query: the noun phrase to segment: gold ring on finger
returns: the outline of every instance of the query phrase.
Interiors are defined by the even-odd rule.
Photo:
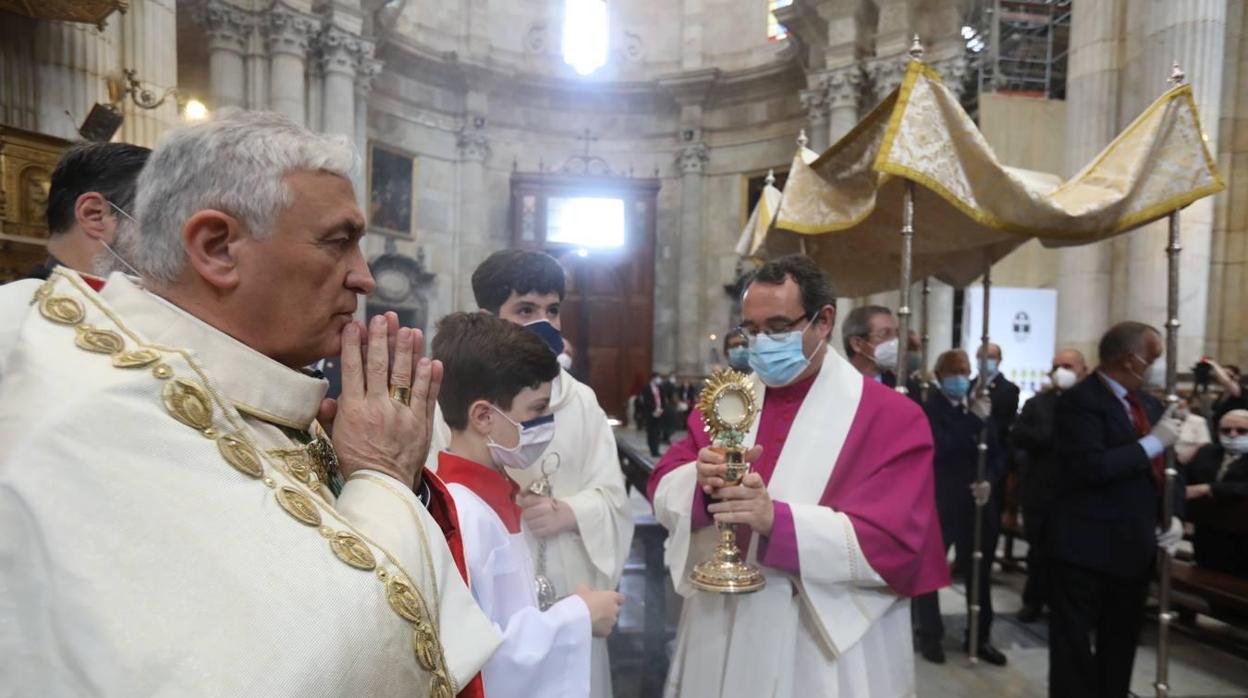
[[[406,406],[410,406],[411,393],[410,388],[399,386],[391,386],[389,389],[389,397],[401,403]]]

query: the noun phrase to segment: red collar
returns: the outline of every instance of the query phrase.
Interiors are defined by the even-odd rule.
[[[488,504],[498,516],[510,533],[520,533],[521,510],[515,500],[520,488],[514,481],[486,466],[447,451],[441,451],[438,455],[438,468],[437,475],[447,484],[456,483],[468,488]]]

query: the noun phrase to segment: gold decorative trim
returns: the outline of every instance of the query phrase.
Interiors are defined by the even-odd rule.
[[[295,519],[308,526],[319,527],[323,521],[319,511],[311,499],[294,488],[287,486],[283,486],[276,489],[275,496],[280,506]]]
[[[109,355],[117,354],[123,351],[125,347],[124,341],[120,335],[109,330],[98,329],[86,324],[80,324],[75,327],[76,332],[75,343],[79,348],[92,352]]]
[[[113,365],[119,368],[140,367],[152,362],[125,364],[123,358],[146,358],[154,355],[156,362],[163,352],[180,357],[199,379],[179,378],[166,384],[162,392],[162,401],[175,419],[215,438],[217,429],[213,426],[214,404],[220,408],[224,421],[234,431],[220,438],[235,439],[248,447],[262,468],[263,458],[246,437],[246,425],[230,407],[230,402],[212,388],[208,377],[188,350],[149,342],[134,332],[73,273],[58,267],[35,293],[32,302],[38,302],[42,311],[50,299],[57,308],[76,308],[85,315],[82,304],[71,298],[50,296],[57,282],[62,279],[113,323],[118,330],[140,347],[137,351],[113,355]],[[434,668],[426,668],[431,674],[430,694],[452,698],[457,691],[457,681],[445,670],[447,665],[436,625],[428,624],[429,615],[423,594],[408,581],[414,578],[395,555],[359,531],[329,505],[324,512],[350,532],[339,532],[354,539],[359,545],[340,546],[362,561],[361,549],[373,556],[369,546],[379,551],[397,571],[388,573],[374,562],[374,575],[383,583],[388,603],[397,612],[390,585],[397,582],[405,586],[404,601],[424,610],[424,619],[419,622],[408,619],[429,645],[426,653],[415,653],[418,665],[434,657],[440,660]],[[300,522],[319,528],[322,516],[312,499],[294,487],[283,486],[279,489],[271,476],[263,475],[260,479],[265,486],[274,490],[280,506]],[[424,544],[425,560],[434,588],[435,599],[440,598],[437,588],[437,570],[432,561],[428,538],[418,517],[417,524]],[[152,375],[159,380],[171,380],[175,373],[169,364],[162,362],[152,366]],[[217,440],[220,453],[235,469],[240,467],[226,456],[226,445]],[[64,324],[76,324],[82,319],[69,323],[43,312],[48,319]],[[357,567],[341,557],[331,542],[331,550],[346,564]],[[203,414],[208,416],[208,423],[201,428]],[[298,500],[293,512],[287,505]],[[173,405],[181,406],[183,415]],[[56,298],[62,298],[70,303],[63,303]]]
[[[72,298],[64,296],[49,296],[42,301],[39,306],[41,314],[48,319],[61,324],[70,325],[75,325],[83,320],[85,316],[85,311],[81,303]]]
[[[112,363],[114,367],[126,369],[137,368],[142,368],[154,363],[160,359],[160,354],[154,351],[147,349],[136,349],[138,350],[124,351],[113,355],[112,359]]]
[[[345,531],[341,531],[334,534],[329,540],[331,549],[337,557],[345,563],[355,568],[371,572],[376,566],[376,560],[372,553],[357,536]]]
[[[260,457],[255,448],[245,440],[241,433],[221,435],[217,440],[217,446],[223,458],[233,467],[240,472],[252,478],[262,478],[264,472]]]
[[[212,405],[202,386],[192,379],[184,378],[176,378],[162,388],[162,400],[167,410],[179,421],[202,432],[212,427],[213,421],[213,410]]]

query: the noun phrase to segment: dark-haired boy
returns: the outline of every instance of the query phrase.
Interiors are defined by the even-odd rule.
[[[533,556],[544,543],[547,576],[558,596],[568,595],[582,584],[597,589],[615,589],[631,545],[633,522],[613,434],[593,390],[563,370],[552,381],[550,406],[557,428],[554,439],[543,455],[544,473],[533,467],[526,471],[508,470],[508,474],[522,488],[523,528]],[[479,265],[472,275],[473,294],[481,310],[534,332],[544,340],[554,357],[564,352],[559,312],[566,291],[564,268],[551,256],[539,251],[512,249],[496,252]],[[606,698],[612,695],[608,652],[606,640],[596,639],[593,644],[592,697]],[[529,493],[530,484],[549,476],[550,496]],[[434,448],[448,443],[449,432],[437,419]]]
[[[437,400],[450,431],[449,448],[438,453],[438,476],[446,483],[457,510],[472,592],[483,611],[499,627],[503,642],[481,671],[488,697],[545,695],[588,696],[590,691],[591,636],[606,637],[614,624],[623,598],[614,591],[594,591],[584,585],[541,612],[529,549],[520,527],[522,511],[516,500],[520,488],[506,473],[531,471],[538,464],[557,430],[550,409],[551,382],[561,371],[555,357],[535,334],[486,313],[454,313],[440,320],[432,346],[434,358],[443,362],[445,377]]]

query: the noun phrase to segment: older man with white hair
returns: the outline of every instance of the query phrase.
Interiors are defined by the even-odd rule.
[[[352,320],[359,296],[375,286],[358,244],[365,226],[348,176],[355,156],[345,143],[310,132],[274,114],[236,112],[171,133],[156,149],[138,181],[137,229],[122,230],[118,251],[136,277],[115,273],[102,284],[60,267],[46,281],[11,284],[0,294],[0,603],[0,674],[17,695],[206,695],[427,696],[480,695],[476,674],[498,643],[497,632],[476,606],[465,585],[452,504],[435,477],[422,474],[442,367],[424,358],[421,332],[398,327],[395,317],[376,317],[366,327]],[[341,354],[344,388],[337,404],[323,400],[327,383],[299,369],[319,359]]]

